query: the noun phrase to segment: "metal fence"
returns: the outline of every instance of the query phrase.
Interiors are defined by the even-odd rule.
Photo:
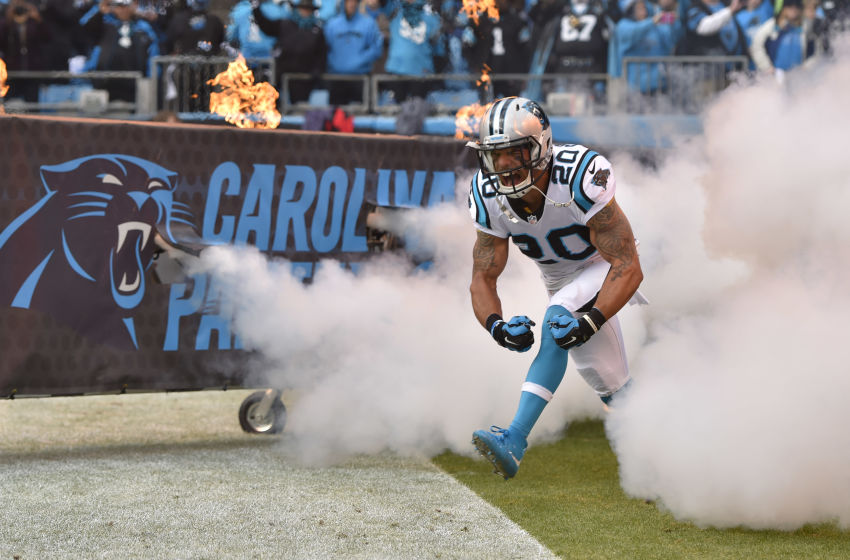
[[[619,112],[636,113],[651,112],[674,113],[696,113],[703,109],[709,101],[728,86],[735,75],[748,70],[749,60],[746,56],[669,56],[665,57],[623,57],[622,75],[609,95],[611,109]]]
[[[101,71],[77,73],[54,71],[9,71],[6,82],[11,88],[3,104],[6,111],[24,113],[47,113],[74,116],[78,115],[109,116],[151,112],[155,104],[150,95],[150,82],[141,72],[113,72]]]
[[[658,112],[670,114],[698,112],[715,95],[726,87],[734,73],[748,70],[747,57],[630,57],[623,59],[622,77],[612,78],[606,74],[491,74],[483,84],[479,74],[437,74],[422,76],[402,76],[389,74],[341,75],[284,74],[277,80],[273,58],[247,59],[257,82],[280,83],[280,109],[283,114],[302,114],[312,109],[341,105],[352,114],[397,114],[402,110],[397,95],[401,87],[425,97],[433,114],[452,115],[461,107],[507,95],[525,95],[538,99],[552,115],[581,116],[595,114]],[[150,79],[137,72],[93,72],[78,74],[67,72],[9,72],[8,81],[21,96],[1,101],[8,112],[32,112],[113,116],[138,114],[146,117],[164,109],[180,113],[209,114],[209,95],[214,89],[208,82],[225,69],[233,59],[229,57],[161,56],[150,59]],[[346,89],[348,103],[338,103],[335,94]]]
[[[156,77],[156,88],[154,93],[157,110],[167,110],[176,112],[201,113],[209,113],[209,100],[213,87],[208,82],[225,70],[234,59],[226,56],[207,57],[201,56],[170,55],[151,57],[149,75]],[[274,59],[270,58],[247,58],[246,63],[253,74],[255,82],[268,82],[273,86],[277,84]]]

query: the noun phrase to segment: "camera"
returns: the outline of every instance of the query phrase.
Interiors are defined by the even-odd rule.
[[[21,5],[18,5],[13,8],[13,15],[18,16],[22,16],[28,13],[29,9],[25,6]]]

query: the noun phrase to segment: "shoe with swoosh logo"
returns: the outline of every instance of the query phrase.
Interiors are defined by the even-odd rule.
[[[473,434],[472,441],[478,452],[488,460],[493,465],[495,472],[506,480],[516,475],[528,444],[524,437],[511,434],[509,430],[503,429],[496,426],[491,426],[490,431],[476,430]]]

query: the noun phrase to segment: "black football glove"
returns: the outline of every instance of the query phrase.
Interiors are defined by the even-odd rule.
[[[557,344],[562,348],[566,350],[581,345],[600,329],[606,320],[604,316],[598,309],[594,307],[589,312],[578,319],[569,314],[563,314],[554,316],[549,322],[549,326]]]
[[[516,316],[506,323],[498,314],[493,314],[487,319],[486,326],[488,330],[498,344],[513,351],[524,352],[531,348],[534,342],[534,335],[530,328],[536,324],[525,316]]]

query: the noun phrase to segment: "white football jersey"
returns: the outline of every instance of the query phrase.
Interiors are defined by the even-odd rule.
[[[587,221],[613,199],[617,187],[610,162],[603,156],[584,146],[573,144],[553,147],[553,164],[547,196],[542,213],[536,218],[523,219],[512,209],[506,196],[497,193],[492,183],[479,171],[472,180],[469,198],[470,212],[477,228],[485,233],[502,238],[510,238],[524,254],[536,262],[541,271],[547,290],[552,294],[568,283],[587,266],[603,259],[591,243]]]

